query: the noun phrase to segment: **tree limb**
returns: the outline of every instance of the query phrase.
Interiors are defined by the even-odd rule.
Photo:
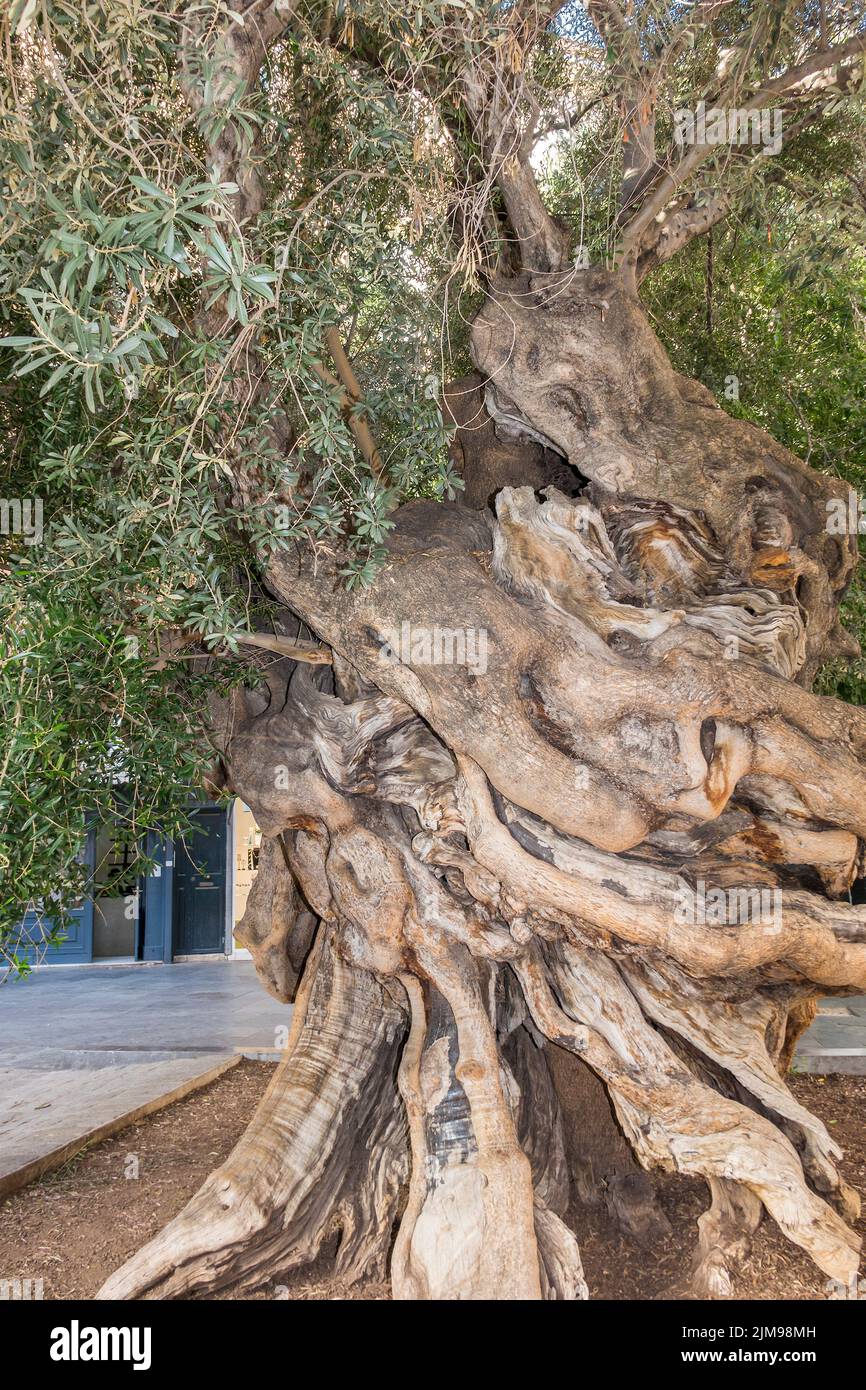
[[[715,146],[695,144],[673,167],[669,166],[649,191],[648,196],[622,231],[621,250],[623,264],[637,259],[653,222],[664,214],[671,200],[681,186],[713,153]],[[766,83],[738,108],[746,112],[759,111],[772,97],[791,92],[814,74],[825,71],[852,57],[866,53],[866,36],[860,36],[811,56],[778,77]],[[717,99],[721,105],[724,101],[724,94]]]

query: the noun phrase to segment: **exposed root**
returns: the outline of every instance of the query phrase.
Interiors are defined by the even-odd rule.
[[[563,1220],[537,1199],[535,1207],[535,1232],[538,1246],[542,1297],[548,1300],[571,1301],[588,1299],[589,1293],[585,1278],[577,1240],[573,1233]]]
[[[759,995],[732,1003],[703,995],[697,986],[677,972],[630,960],[620,970],[648,1017],[681,1036],[701,1053],[728,1071],[739,1084],[745,1096],[751,1097],[767,1112],[778,1116],[786,1133],[798,1144],[803,1167],[816,1190],[828,1198],[847,1221],[859,1218],[859,1199],[841,1176],[835,1163],[843,1154],[821,1121],[804,1108],[790,1092],[767,1050],[766,1039],[774,1019],[775,1007],[772,1001]]]
[[[414,1184],[400,1237],[400,1273],[395,1296],[435,1299],[537,1299],[542,1296],[534,1223],[531,1165],[519,1145],[510,1106],[504,1089],[490,1008],[495,1004],[484,988],[489,985],[464,947],[430,941],[426,931],[411,934],[420,966],[429,980],[430,1003],[424,1049],[415,1072],[414,1051],[401,1083],[410,1095],[414,1139],[422,1140],[417,1104],[423,1105],[423,1155],[414,1153],[413,1173],[423,1172],[423,1196]]]
[[[860,1241],[831,1208],[808,1188],[799,1157],[791,1144],[770,1121],[710,1089],[691,1074],[647,1021],[612,961],[596,952],[565,947],[549,952],[549,973],[563,1007],[557,1006],[538,959],[515,965],[537,1025],[553,1040],[574,1048],[609,1086],[614,1106],[640,1161],[647,1167],[658,1165],[684,1173],[732,1180],[743,1184],[761,1200],[788,1238],[804,1248],[827,1275],[845,1281],[857,1274]]]
[[[802,1001],[788,1012],[784,1035],[777,1062],[778,1069],[783,1076],[787,1074],[793,1062],[797,1045],[801,1036],[811,1025],[817,1014],[818,1002],[816,997]]]
[[[294,1040],[243,1137],[223,1165],[212,1174],[179,1215],[105,1283],[97,1296],[104,1299],[179,1297],[231,1285],[252,1287],[311,1260],[331,1236],[341,1231],[345,1250],[339,1264],[355,1273],[382,1269],[406,1167],[406,1132],[392,1086],[398,1052],[405,1030],[405,1013],[373,977],[344,963],[327,930],[310,963],[310,990]],[[359,1142],[368,1147],[372,1184],[364,1170],[352,1172],[351,1161]],[[369,1184],[368,1194],[357,1197],[351,1189],[356,1183]]]
[[[734,1291],[734,1274],[747,1258],[751,1247],[751,1237],[761,1220],[762,1206],[758,1197],[744,1185],[711,1176],[708,1180],[712,1201],[711,1206],[698,1220],[699,1241],[695,1259],[693,1287],[697,1297],[716,1298],[730,1297]]]

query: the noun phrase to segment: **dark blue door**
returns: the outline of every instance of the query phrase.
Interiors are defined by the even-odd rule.
[[[189,955],[224,952],[225,948],[226,857],[226,816],[224,810],[209,809],[192,812],[193,828],[175,842],[173,883],[174,889],[174,955]]]

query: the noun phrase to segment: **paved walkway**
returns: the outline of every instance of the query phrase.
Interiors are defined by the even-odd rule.
[[[235,1063],[242,1054],[267,1056],[283,1045],[292,1007],[274,1002],[258,981],[251,961],[211,961],[148,966],[42,968],[24,980],[8,981],[0,990],[0,1196],[74,1153],[83,1141],[113,1131],[120,1119],[135,1118],[193,1089]]]
[[[828,998],[821,1002],[817,1019],[800,1040],[795,1061],[797,1070],[822,1074],[837,1073],[866,1075],[866,995],[847,998]]]

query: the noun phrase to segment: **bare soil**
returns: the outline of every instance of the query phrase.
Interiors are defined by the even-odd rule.
[[[230,1153],[273,1074],[272,1065],[244,1061],[214,1083],[76,1156],[63,1167],[7,1199],[0,1207],[0,1279],[43,1278],[45,1299],[90,1299],[107,1276],[179,1211],[209,1173]],[[658,1179],[659,1198],[672,1227],[671,1235],[648,1253],[612,1228],[602,1209],[574,1206],[570,1218],[577,1232],[592,1298],[627,1300],[688,1299],[690,1267],[697,1219],[706,1204],[706,1186],[699,1181],[665,1174]],[[845,1151],[843,1174],[866,1200],[866,1077],[794,1076],[791,1087],[800,1101],[824,1120]],[[757,1233],[750,1263],[738,1278],[735,1296],[746,1299],[820,1300],[827,1296],[826,1277],[766,1219]],[[371,1284],[348,1291],[329,1278],[326,1258],[299,1274],[280,1279],[251,1297],[320,1300],[347,1298],[382,1300],[390,1298],[387,1284]],[[859,1222],[858,1231],[866,1235],[866,1221]]]

